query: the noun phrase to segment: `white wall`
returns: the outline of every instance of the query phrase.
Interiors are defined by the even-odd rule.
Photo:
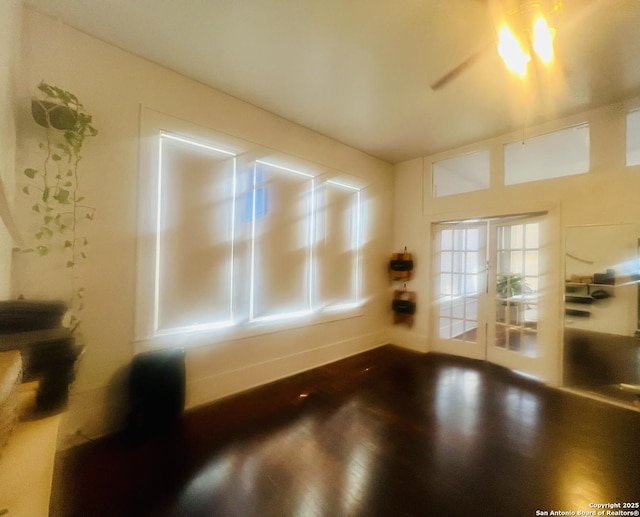
[[[11,249],[15,244],[9,231],[13,219],[11,213],[12,196],[14,185],[14,175],[16,140],[15,117],[15,105],[16,59],[19,46],[22,8],[18,0],[7,0],[0,3],[0,300],[8,298],[10,294],[10,279]]]
[[[417,291],[418,303],[415,326],[410,330],[400,327],[391,331],[392,342],[428,352],[432,327],[430,320],[430,294],[431,252],[430,223],[445,220],[461,220],[547,210],[551,210],[552,236],[554,252],[545,274],[558,285],[548,287],[552,308],[545,316],[549,328],[555,329],[541,340],[548,349],[547,377],[551,383],[559,383],[563,316],[562,300],[564,273],[564,235],[566,227],[582,225],[632,223],[640,221],[640,204],[637,199],[640,191],[640,166],[625,167],[625,117],[628,109],[638,106],[639,98],[525,130],[527,137],[588,121],[591,127],[591,171],[581,175],[509,186],[503,184],[503,144],[522,140],[522,131],[506,135],[435,155],[409,161],[396,165],[394,244],[397,249],[406,246],[415,253],[418,266],[415,279],[409,286]],[[483,148],[491,149],[491,186],[488,190],[437,198],[431,196],[431,164],[437,161]]]
[[[187,349],[187,405],[192,406],[385,343],[385,327],[391,313],[388,308],[386,270],[392,226],[392,166],[367,155],[74,30],[40,14],[25,9],[23,64],[24,80],[20,100],[19,140],[21,144],[18,171],[37,159],[38,130],[28,116],[29,99],[42,79],[74,92],[92,115],[99,135],[87,142],[82,165],[83,187],[88,203],[96,207],[96,219],[85,227],[90,243],[88,257],[79,274],[87,292],[83,323],[86,352],[81,363],[68,412],[61,431],[61,446],[72,444],[76,429],[94,437],[123,425],[124,378],[133,353],[137,224],[140,107],[146,106],[160,112],[364,178],[369,184],[366,194],[369,232],[363,261],[365,265],[364,290],[369,300],[361,317],[278,332],[246,339]],[[62,272],[59,265],[19,255],[13,271],[13,293],[42,298],[62,296],[62,284],[54,277]],[[29,210],[17,184],[17,195],[25,221]]]

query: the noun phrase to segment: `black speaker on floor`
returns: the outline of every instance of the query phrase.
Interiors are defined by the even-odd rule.
[[[132,364],[129,383],[129,391],[131,410],[129,429],[134,437],[140,438],[160,433],[171,429],[179,420],[185,405],[185,350],[181,348],[176,348],[142,353],[134,357]]]

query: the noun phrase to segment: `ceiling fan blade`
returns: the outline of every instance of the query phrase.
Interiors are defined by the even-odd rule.
[[[459,76],[463,72],[474,63],[476,62],[486,49],[487,48],[483,48],[472,54],[454,68],[448,72],[430,86],[432,90],[436,91],[442,88]]]

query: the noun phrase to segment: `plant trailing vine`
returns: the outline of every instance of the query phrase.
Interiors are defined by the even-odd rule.
[[[83,308],[84,287],[77,285],[76,267],[81,259],[86,259],[86,247],[89,243],[87,237],[80,232],[79,222],[94,220],[95,208],[84,203],[85,197],[81,194],[79,168],[84,143],[87,138],[95,136],[98,132],[92,125],[92,117],[84,108],[75,95],[56,86],[41,81],[38,88],[44,98],[32,100],[32,114],[35,121],[45,129],[45,139],[38,144],[45,156],[39,168],[25,168],[24,173],[29,182],[21,189],[24,194],[34,199],[31,210],[39,218],[33,235],[35,246],[20,250],[25,253],[35,253],[43,257],[55,252],[61,252],[70,277],[70,291],[68,297],[68,325],[73,333],[81,323],[79,315]]]

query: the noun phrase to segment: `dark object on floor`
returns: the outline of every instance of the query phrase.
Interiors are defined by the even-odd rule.
[[[132,363],[129,385],[131,412],[129,430],[134,438],[141,438],[169,430],[178,420],[184,408],[185,400],[185,350],[181,348],[171,349],[147,352],[135,356]]]

